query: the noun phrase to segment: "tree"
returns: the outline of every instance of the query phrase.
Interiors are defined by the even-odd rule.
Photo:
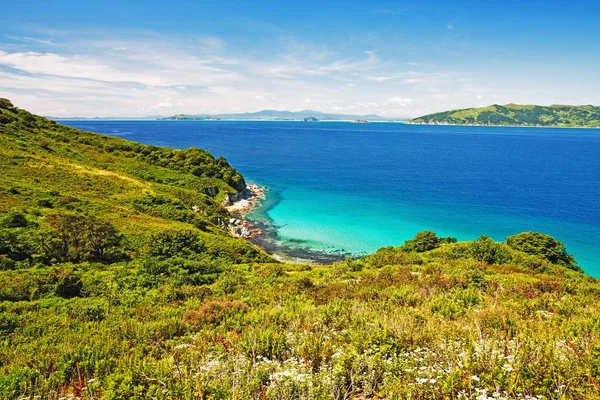
[[[14,110],[15,107],[14,106],[11,101],[5,98],[0,98],[0,109]]]
[[[22,213],[16,212],[11,212],[4,217],[1,222],[0,225],[5,228],[20,228],[28,226],[28,222],[26,218]]]
[[[580,270],[574,258],[571,254],[567,253],[565,245],[551,236],[546,234],[535,232],[524,232],[519,234],[508,237],[506,240],[507,245],[516,250],[545,259],[553,264],[561,265],[574,270]]]
[[[423,252],[432,250],[439,247],[443,243],[456,243],[457,239],[452,237],[442,238],[438,237],[435,232],[429,231],[423,231],[416,234],[415,238],[408,240],[406,240],[402,248],[406,251]]]
[[[47,259],[62,262],[80,262],[85,261],[109,263],[124,260],[126,256],[121,247],[122,237],[114,227],[109,223],[96,217],[73,214],[56,214],[45,217],[46,232],[42,236],[44,251]]]
[[[184,257],[203,252],[205,248],[204,244],[197,232],[191,229],[168,229],[160,232],[152,236],[149,243],[148,255],[152,257],[163,257],[168,258],[177,256]]]
[[[403,246],[404,250],[408,251],[421,252],[432,250],[440,246],[440,238],[436,236],[435,232],[429,231],[424,231],[416,234],[416,236],[412,239],[406,240]]]
[[[470,243],[469,250],[471,257],[479,261],[483,261],[489,264],[502,264],[511,260],[511,256],[505,244],[495,242],[493,239],[485,235],[481,235],[478,239]]]

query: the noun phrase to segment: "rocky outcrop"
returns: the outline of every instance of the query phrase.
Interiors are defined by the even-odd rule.
[[[265,189],[253,184],[251,184],[246,186],[245,190],[240,193],[226,195],[224,203],[224,207],[231,213],[240,214],[246,213],[254,208],[257,202],[265,199]]]
[[[231,218],[226,225],[228,230],[233,236],[240,237],[246,239],[261,235],[262,233],[261,229],[255,226],[248,221],[234,218]]]

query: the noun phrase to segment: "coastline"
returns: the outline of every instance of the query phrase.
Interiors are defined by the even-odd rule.
[[[302,264],[323,265],[344,259],[352,255],[341,251],[332,253],[313,250],[307,247],[292,247],[283,243],[278,235],[276,225],[266,222],[259,222],[250,218],[250,213],[259,209],[267,198],[268,188],[254,184],[248,184],[243,193],[226,199],[224,207],[232,216],[225,225],[230,234],[248,241],[272,256],[279,261]]]
[[[470,127],[489,127],[512,128],[552,128],[575,129],[600,129],[600,127],[588,126],[581,126],[559,125],[511,125],[489,124],[461,124],[457,123],[435,122],[417,122],[407,121],[403,124],[412,125],[435,126],[447,126]]]

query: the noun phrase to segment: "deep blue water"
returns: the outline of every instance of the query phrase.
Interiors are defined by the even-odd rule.
[[[341,250],[357,254],[373,251],[385,245],[399,245],[419,231],[428,229],[463,240],[473,239],[484,233],[498,240],[523,231],[541,231],[560,239],[588,273],[600,277],[600,130],[535,128],[428,126],[381,123],[357,124],[341,122],[314,123],[294,122],[169,121],[60,121],[76,128],[108,134],[144,143],[179,148],[197,146],[224,157],[250,181],[270,187],[269,200],[257,219],[267,218],[276,226],[282,244],[328,251]]]

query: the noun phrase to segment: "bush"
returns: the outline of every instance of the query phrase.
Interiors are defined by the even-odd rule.
[[[39,248],[35,241],[33,233],[29,230],[20,228],[12,229],[0,228],[0,269],[11,269],[15,267],[15,262],[21,262],[33,259],[34,255],[38,252]]]
[[[12,111],[16,108],[14,106],[12,103],[9,99],[4,98],[0,98],[0,109],[6,109]]]
[[[514,249],[528,254],[537,256],[553,264],[562,265],[574,270],[581,270],[578,266],[573,256],[567,253],[566,248],[563,243],[549,235],[535,232],[525,232],[508,237],[506,240],[507,245]]]
[[[203,325],[217,325],[226,318],[234,314],[245,313],[248,307],[245,302],[237,301],[214,301],[211,301],[201,306],[199,310],[190,310],[186,311],[183,317],[183,320],[197,328]]]
[[[222,274],[216,283],[216,289],[222,293],[227,294],[231,294],[235,293],[237,289],[245,284],[246,280],[243,274],[235,270],[231,270]]]
[[[74,272],[66,272],[60,279],[56,286],[55,293],[59,296],[67,299],[80,296],[83,288],[83,283],[79,274]]]
[[[425,252],[439,247],[441,242],[439,237],[437,237],[435,233],[431,231],[424,231],[416,234],[416,236],[412,239],[404,241],[403,249],[406,251]]]
[[[22,213],[16,212],[12,212],[5,216],[1,221],[0,226],[7,228],[15,228],[26,227],[28,226],[28,222],[26,218]]]
[[[86,261],[108,263],[120,261],[128,258],[121,247],[123,241],[122,237],[111,224],[95,217],[72,214],[55,214],[46,217],[44,222],[46,230],[42,235],[42,245],[47,261],[55,260],[61,262],[72,262],[76,263]]]
[[[407,253],[402,247],[393,247],[389,246],[378,249],[375,254],[366,256],[367,263],[372,266],[378,268],[389,265],[403,265],[422,264],[422,260],[418,254]]]
[[[470,256],[476,260],[485,262],[489,264],[503,264],[510,261],[511,257],[510,253],[504,244],[495,242],[490,237],[483,235],[469,244],[469,250]]]
[[[191,229],[172,229],[162,231],[154,235],[150,239],[148,249],[148,255],[154,257],[170,257],[177,256],[184,257],[203,252],[205,248],[204,244],[197,232]]]
[[[424,252],[436,249],[443,243],[456,243],[457,239],[452,237],[442,238],[438,237],[435,232],[429,231],[424,231],[416,234],[414,238],[406,241],[402,247],[405,251],[412,252]]]

